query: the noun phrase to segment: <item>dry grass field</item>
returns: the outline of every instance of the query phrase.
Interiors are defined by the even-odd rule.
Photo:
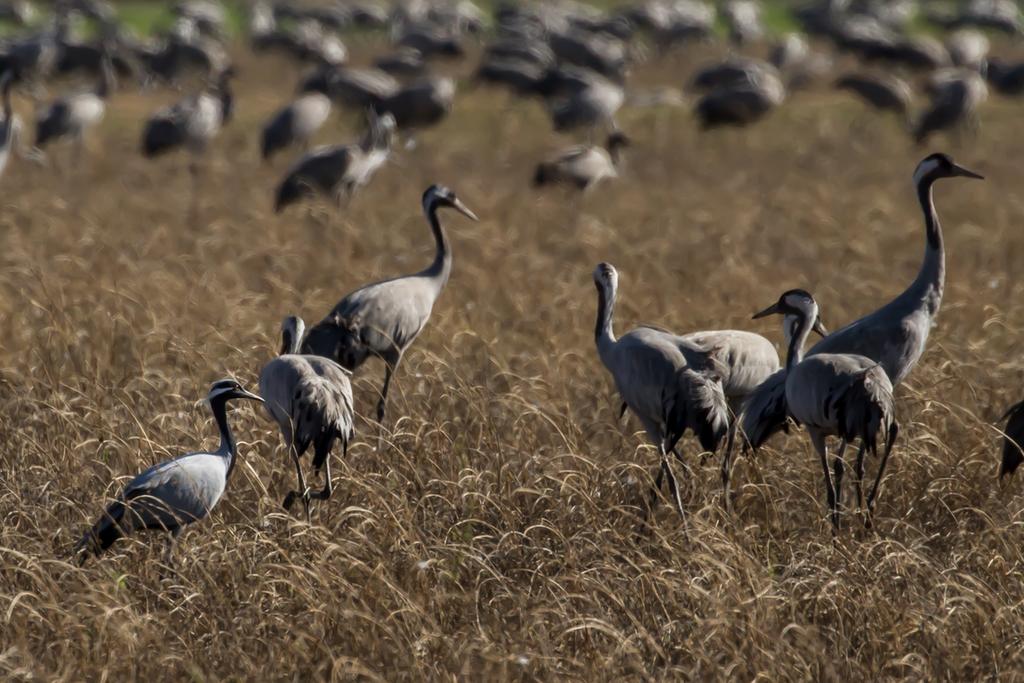
[[[716,458],[702,465],[689,438],[685,530],[670,505],[661,505],[650,533],[638,534],[638,516],[657,462],[634,419],[617,420],[618,398],[595,352],[593,266],[605,259],[621,270],[617,330],[650,321],[679,331],[733,327],[782,338],[776,322],[749,317],[794,285],[814,291],[827,324],[834,329],[894,297],[916,275],[925,237],[909,176],[922,156],[899,127],[825,91],[800,93],[754,129],[701,134],[687,109],[630,109],[620,119],[634,140],[624,177],[584,199],[578,216],[567,193],[534,191],[528,183],[537,160],[570,141],[554,135],[540,106],[462,82],[454,115],[395,158],[343,213],[325,205],[273,215],[271,191],[289,161],[258,162],[258,126],[292,91],[295,69],[275,59],[240,56],[238,118],[215,145],[203,185],[200,227],[188,226],[185,157],[146,162],[137,152],[143,118],[178,93],[119,93],[83,164],[61,176],[16,159],[0,184],[0,673],[4,680],[664,680],[1024,680],[1024,498],[1018,481],[998,486],[998,416],[1022,395],[1024,372],[1024,206],[1020,104],[994,97],[983,107],[981,135],[932,144],[989,177],[985,182],[943,180],[935,193],[947,241],[948,281],[940,319],[921,363],[896,394],[903,430],[870,533],[852,517],[835,540],[826,519],[819,465],[805,434],[796,432],[735,466],[735,512],[723,512]],[[163,458],[216,443],[216,428],[201,400],[211,381],[231,375],[250,387],[276,348],[279,321],[292,312],[314,323],[347,291],[376,278],[418,270],[432,258],[433,245],[419,206],[421,192],[434,181],[451,186],[482,221],[449,218],[455,270],[426,330],[406,358],[390,397],[393,432],[380,450],[365,419],[346,461],[337,461],[335,496],[307,523],[279,507],[295,476],[273,425],[257,406],[243,402],[229,416],[242,447],[230,488],[214,515],[181,538],[176,572],[162,568],[160,537],[140,535],[80,569],[70,563],[70,548],[124,479]],[[677,84],[707,53],[691,51],[636,73],[637,84]],[[371,361],[357,375],[357,410],[371,416],[384,367]],[[354,114],[329,124],[320,141],[345,141],[358,135]]]

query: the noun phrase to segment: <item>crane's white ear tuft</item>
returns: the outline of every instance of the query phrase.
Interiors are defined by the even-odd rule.
[[[934,173],[942,167],[942,162],[939,155],[931,155],[920,162],[915,170],[913,177],[913,181],[915,185],[919,185],[924,179],[934,175]]]

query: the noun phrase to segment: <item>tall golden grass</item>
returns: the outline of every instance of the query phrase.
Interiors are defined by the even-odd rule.
[[[981,135],[935,143],[989,178],[983,183],[945,181],[936,191],[947,239],[949,273],[943,308],[922,362],[897,393],[902,432],[871,533],[852,519],[834,541],[825,518],[819,467],[804,434],[796,433],[737,463],[735,512],[723,512],[716,461],[701,465],[686,441],[685,530],[669,506],[661,506],[650,534],[637,534],[638,513],[656,463],[634,420],[617,421],[618,400],[594,350],[592,267],[606,259],[621,269],[620,331],[645,320],[681,331],[735,327],[780,338],[779,329],[748,317],[793,285],[813,290],[834,328],[887,302],[913,278],[922,255],[923,231],[909,176],[927,149],[914,148],[898,126],[824,90],[800,94],[754,129],[700,134],[686,110],[626,110],[620,121],[635,141],[623,177],[574,204],[561,192],[536,193],[529,185],[534,163],[569,140],[552,134],[540,106],[463,84],[453,116],[402,152],[343,213],[324,205],[272,215],[272,187],[289,162],[258,163],[257,126],[290,92],[295,71],[274,60],[242,58],[238,117],[215,146],[204,178],[200,228],[186,223],[188,178],[183,157],[147,162],[136,151],[143,118],[176,93],[118,94],[84,162],[63,176],[16,160],[0,185],[0,674],[6,680],[437,679],[1015,680],[1024,676],[1024,516],[1019,484],[996,485],[997,416],[1022,394],[1024,196],[1020,192],[1019,104],[995,99],[985,105]],[[69,548],[126,476],[170,455],[215,444],[216,431],[200,400],[211,380],[233,374],[249,386],[274,351],[279,319],[293,312],[315,322],[344,294],[365,281],[418,269],[431,258],[432,242],[418,206],[421,191],[433,181],[450,185],[483,220],[448,223],[455,254],[454,276],[397,378],[390,401],[394,432],[380,451],[365,420],[347,460],[336,463],[336,496],[316,509],[312,526],[279,508],[294,475],[271,422],[250,405],[230,412],[242,454],[227,494],[213,516],[182,537],[173,574],[160,567],[160,538],[140,535],[80,569],[70,564]],[[638,83],[679,83],[700,55],[688,54],[636,73]],[[370,416],[383,369],[370,363],[356,384],[360,414]],[[356,135],[355,116],[330,124],[319,141],[344,141]]]

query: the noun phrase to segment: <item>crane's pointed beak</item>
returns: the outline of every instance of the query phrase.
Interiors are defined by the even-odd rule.
[[[474,221],[479,221],[478,217],[463,203],[457,198],[452,199],[452,207],[456,209],[460,213]]]
[[[964,167],[954,163],[952,166],[953,174],[955,176],[975,179],[984,180],[984,176]]]
[[[778,303],[776,303],[763,310],[753,315],[751,319],[759,319],[770,315],[779,313]]]
[[[812,328],[812,330],[824,338],[829,334],[827,329],[823,323],[820,317],[817,317]]]
[[[234,392],[233,398],[244,398],[254,400],[261,403],[264,403],[264,399],[258,395],[250,392],[243,389],[241,389]]]

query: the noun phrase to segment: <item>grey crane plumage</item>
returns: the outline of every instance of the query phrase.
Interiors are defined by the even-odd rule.
[[[264,127],[262,133],[261,153],[264,159],[268,160],[277,152],[293,144],[306,148],[311,138],[323,125],[329,117],[331,109],[331,100],[324,94],[317,91],[310,91],[303,94],[294,101],[274,114]]]
[[[940,153],[927,156],[916,167],[913,178],[916,194],[924,216],[925,234],[925,254],[917,276],[901,294],[882,307],[824,338],[809,350],[808,355],[823,353],[851,353],[864,356],[880,364],[894,386],[898,386],[914,367],[925,350],[932,325],[941,305],[945,279],[945,254],[942,232],[933,198],[933,186],[939,179],[955,177],[982,178],[979,174],[958,165],[948,156]],[[773,435],[785,427],[787,414],[785,393],[786,373],[784,369],[765,381],[747,400],[741,420],[742,433],[747,444],[757,449]]]
[[[1013,475],[1024,460],[1024,400],[1009,408],[1001,419],[1005,421],[1002,455],[999,473],[1000,480],[1007,475]]]
[[[354,435],[354,406],[349,372],[332,360],[320,356],[299,354],[305,326],[301,318],[289,316],[282,322],[282,345],[279,356],[268,363],[260,373],[259,388],[267,412],[278,424],[284,444],[293,460],[297,473],[298,489],[288,493],[282,505],[288,510],[297,497],[302,500],[308,522],[311,499],[328,500],[332,493],[330,455],[336,441],[341,441],[343,458]],[[325,467],[324,489],[312,494],[307,487],[300,460],[311,444],[314,448],[313,467],[317,474]]]
[[[534,186],[540,186],[556,183],[563,183],[572,185],[583,191],[589,190],[604,180],[618,178],[618,168],[620,157],[620,150],[630,144],[629,138],[618,130],[609,135],[604,149],[594,145],[575,146],[563,151],[556,157],[538,165],[534,175]]]
[[[660,470],[654,485],[659,488],[665,476],[679,513],[683,517],[684,512],[676,480],[668,456],[688,430],[693,430],[705,452],[714,452],[728,429],[728,411],[720,378],[698,371],[689,366],[683,353],[670,335],[650,327],[639,327],[618,338],[614,334],[613,317],[619,275],[611,264],[599,263],[592,275],[598,292],[598,306],[595,330],[595,341],[599,357],[612,376],[621,399],[642,424],[651,443],[660,453]]]
[[[716,88],[699,100],[695,108],[695,113],[703,129],[708,129],[723,126],[745,126],[758,121],[781,104],[785,98],[785,88],[775,69],[769,66],[769,69],[756,71],[748,75],[746,81],[736,85],[729,85]]]
[[[455,81],[448,77],[431,77],[409,85],[400,89],[382,100],[375,107],[378,113],[392,115],[399,129],[422,128],[437,124],[451,112],[454,103]]]
[[[118,539],[142,529],[162,530],[169,533],[168,559],[175,540],[185,526],[204,519],[218,503],[225,490],[237,457],[237,446],[227,421],[227,402],[233,399],[249,399],[263,402],[260,397],[247,391],[234,379],[225,379],[213,383],[206,400],[218,425],[221,441],[217,451],[190,453],[155,465],[133,478],[76,545],[74,552],[81,564],[91,553],[98,556]]]
[[[40,148],[55,140],[62,138],[70,138],[74,141],[77,158],[82,152],[86,132],[98,125],[103,118],[106,107],[106,101],[114,87],[113,69],[108,55],[104,52],[99,82],[92,91],[70,95],[59,99],[50,104],[38,117],[36,125],[36,146]]]
[[[879,363],[862,355],[845,353],[820,353],[804,358],[803,348],[812,329],[817,326],[821,334],[826,334],[820,320],[817,304],[809,293],[803,290],[789,290],[773,305],[754,315],[755,319],[775,313],[796,319],[794,326],[788,328],[790,337],[787,355],[785,392],[788,411],[795,421],[806,427],[823,467],[827,498],[834,531],[840,528],[839,514],[842,507],[842,480],[845,468],[844,455],[847,444],[855,440],[860,441],[854,473],[858,507],[863,508],[862,485],[865,453],[876,456],[879,437],[883,439],[885,447],[874,484],[867,498],[868,526],[888,460],[899,431],[890,380]],[[840,437],[841,442],[833,463],[833,473],[829,469],[827,441],[828,436]]]
[[[984,80],[979,73],[968,70],[962,70],[957,73],[950,73],[934,84],[932,105],[920,117],[913,131],[914,140],[919,144],[923,144],[931,134],[940,130],[965,126],[977,127],[977,108],[987,97],[988,91]]]
[[[371,112],[369,127],[362,140],[357,144],[321,147],[305,155],[289,169],[276,192],[275,211],[279,213],[289,206],[305,198],[319,194],[332,196],[339,206],[351,198],[354,193],[369,182],[377,171],[387,160],[391,150],[395,131],[395,120],[389,113],[379,117]]]
[[[555,130],[565,131],[602,126],[613,130],[618,128],[614,116],[624,103],[625,95],[621,86],[597,74],[580,71],[576,73],[581,77],[581,83],[566,96],[550,100],[548,104]]]
[[[912,91],[910,87],[903,79],[891,74],[857,73],[850,73],[838,78],[835,83],[836,89],[849,91],[853,93],[866,103],[877,109],[896,113],[902,119],[908,122],[912,100]]]
[[[158,112],[148,120],[143,131],[142,152],[146,158],[154,158],[179,148],[185,148],[190,154],[189,173],[192,181],[191,188],[190,215],[194,221],[198,214],[200,160],[210,144],[233,116],[234,98],[230,83],[235,74],[234,69],[229,67],[220,74],[212,85],[202,91]]]
[[[382,424],[391,380],[405,353],[427,324],[434,304],[447,283],[452,269],[452,254],[447,236],[438,216],[439,208],[452,208],[474,221],[478,219],[449,188],[433,184],[423,193],[422,206],[435,240],[436,252],[433,262],[420,272],[367,285],[345,296],[324,319],[310,330],[302,345],[302,352],[331,358],[348,370],[356,370],[371,356],[379,357],[385,364],[385,375],[377,410],[377,421]]]

